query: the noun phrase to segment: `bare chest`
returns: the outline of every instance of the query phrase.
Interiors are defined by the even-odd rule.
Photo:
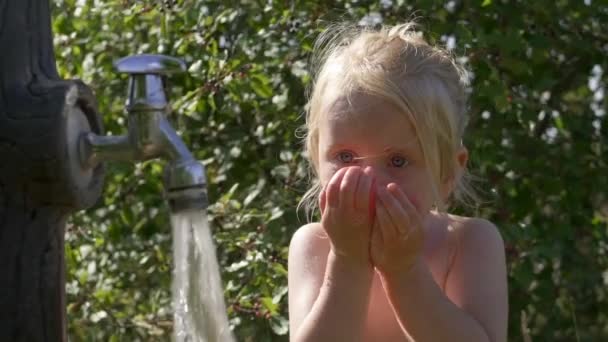
[[[384,290],[379,274],[375,274],[372,287],[365,330],[365,336],[364,341],[403,342],[413,341],[403,333]],[[444,239],[436,236],[435,240],[430,242],[425,251],[425,260],[437,284],[443,291],[448,271],[450,265],[451,249],[448,239]]]

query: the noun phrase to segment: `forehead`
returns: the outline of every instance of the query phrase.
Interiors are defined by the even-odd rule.
[[[410,121],[409,115],[402,109],[387,99],[363,93],[355,93],[350,96],[339,96],[325,107],[321,118],[320,133],[330,139],[355,135],[362,140],[382,137],[409,142],[416,138],[415,128]]]

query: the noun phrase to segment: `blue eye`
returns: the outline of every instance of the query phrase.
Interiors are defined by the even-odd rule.
[[[392,156],[391,159],[391,165],[394,167],[403,167],[409,164],[409,163],[404,157],[400,156]]]
[[[338,157],[339,161],[343,162],[344,163],[350,163],[354,161],[354,158],[353,153],[347,151],[343,151],[339,153],[337,157]]]

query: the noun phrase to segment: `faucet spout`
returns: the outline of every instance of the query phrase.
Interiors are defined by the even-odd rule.
[[[182,140],[166,120],[160,122],[160,130],[165,139],[165,145],[164,154],[169,161],[165,169],[164,181],[165,195],[173,212],[194,209],[203,209],[207,207],[208,201],[206,191],[206,183],[205,168],[200,162],[195,159]]]
[[[158,127],[159,131],[163,138],[163,156],[168,160],[172,162],[183,160],[194,159],[192,154],[187,147],[183,141],[167,120],[164,118],[158,122]]]

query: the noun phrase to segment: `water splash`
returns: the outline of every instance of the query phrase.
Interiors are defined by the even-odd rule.
[[[222,285],[214,245],[207,218],[203,211],[186,211],[172,215],[174,264],[172,292],[173,290],[174,320],[174,341],[179,342],[230,342],[234,341],[229,325],[224,301]]]

